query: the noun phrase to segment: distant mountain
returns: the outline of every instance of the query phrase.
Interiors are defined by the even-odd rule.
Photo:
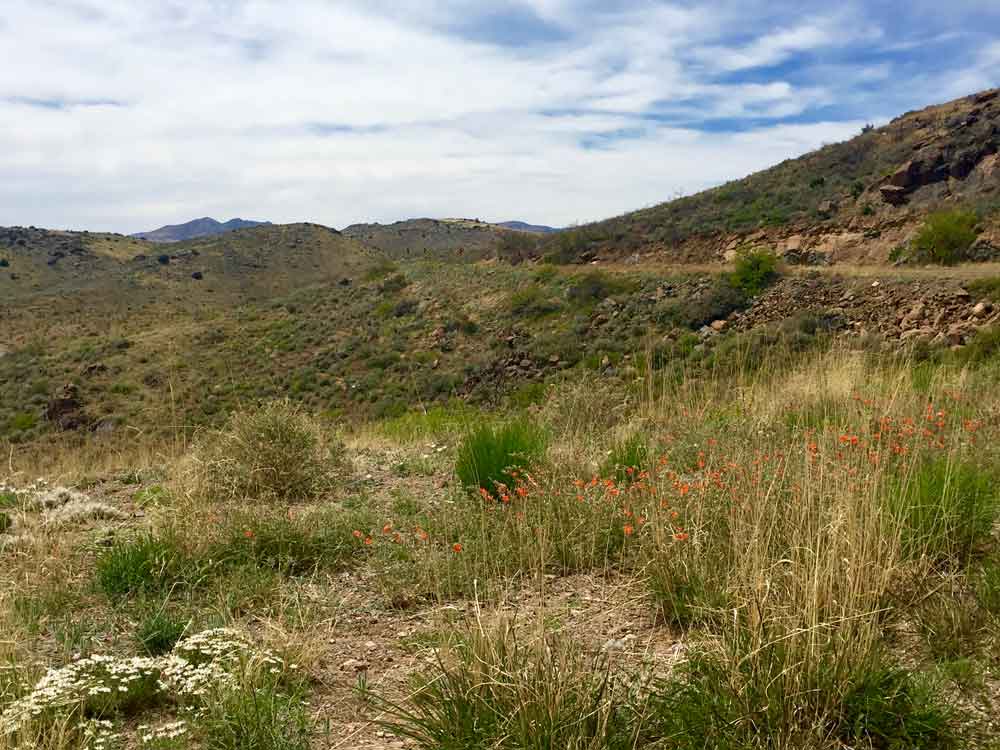
[[[271,224],[271,222],[261,222],[236,218],[223,223],[209,217],[205,217],[177,225],[168,225],[152,231],[136,233],[130,236],[140,239],[156,242],[168,243],[224,234],[235,230]]]
[[[500,227],[508,229],[519,231],[543,234],[555,233],[561,230],[550,226],[530,224],[522,221],[509,221],[495,224]]]

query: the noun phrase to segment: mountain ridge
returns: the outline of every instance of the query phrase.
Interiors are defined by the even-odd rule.
[[[165,225],[155,230],[133,233],[131,237],[147,240],[153,242],[166,243],[177,242],[222,234],[240,229],[251,228],[258,226],[272,225],[269,221],[246,220],[241,218],[234,218],[225,222],[221,222],[211,217],[202,217],[181,224]]]

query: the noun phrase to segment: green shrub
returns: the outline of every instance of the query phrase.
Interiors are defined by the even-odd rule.
[[[10,417],[9,422],[9,430],[13,432],[28,431],[35,427],[38,421],[38,417],[35,413],[27,412],[19,412]]]
[[[511,294],[508,304],[512,314],[523,317],[537,319],[556,312],[560,309],[559,303],[551,297],[545,289],[537,284],[530,284]]]
[[[965,259],[968,251],[977,238],[976,227],[978,219],[974,211],[956,209],[935,212],[928,216],[913,243],[912,250],[914,260],[947,265],[956,263]]]
[[[540,461],[544,454],[547,444],[546,433],[539,427],[528,420],[516,420],[500,427],[482,425],[466,435],[458,449],[456,461],[456,474],[463,487],[473,490],[483,489],[496,496],[498,482],[512,488],[516,482],[511,472],[523,471]]]
[[[764,289],[778,278],[777,263],[777,257],[771,252],[760,250],[752,250],[739,253],[736,259],[733,272],[729,275],[729,279],[733,286],[750,296],[755,296],[761,293]]]
[[[975,296],[987,299],[994,302],[1000,303],[1000,276],[973,280],[967,286],[967,290]]]
[[[343,447],[326,435],[320,425],[297,406],[286,400],[273,402],[257,409],[240,412],[231,417],[225,429],[203,435],[196,444],[191,466],[195,483],[200,491],[211,497],[234,500],[252,499],[262,501],[298,501],[315,499],[331,488],[340,472],[344,469]]]
[[[626,279],[599,271],[590,271],[573,279],[567,291],[568,298],[574,306],[585,308],[616,294],[624,293],[635,286]]]
[[[640,472],[650,468],[650,454],[648,440],[644,434],[634,434],[628,438],[615,444],[603,463],[600,472],[601,476],[605,478],[613,478],[619,483],[628,483],[637,481]]]
[[[670,323],[693,330],[697,330],[713,321],[727,318],[731,313],[744,309],[749,301],[745,292],[734,284],[729,276],[724,276],[717,279],[708,290],[689,300],[674,300],[666,304],[662,309],[659,318],[661,323]]]
[[[988,536],[997,513],[997,494],[992,477],[977,466],[965,463],[953,463],[941,459],[924,461],[918,465],[911,476],[898,480],[888,491],[888,507],[901,527],[903,552],[910,558],[925,555],[941,561],[966,559],[976,544]]]
[[[1000,326],[991,326],[991,327],[979,330],[967,342],[964,346],[955,353],[955,357],[961,364],[978,365],[986,363],[1000,355]]]
[[[161,605],[145,612],[138,624],[135,633],[135,641],[145,653],[151,656],[158,656],[168,653],[183,636],[188,624],[186,621],[174,618],[165,611]]]

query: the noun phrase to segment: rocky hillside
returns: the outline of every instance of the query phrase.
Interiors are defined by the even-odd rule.
[[[544,253],[567,262],[637,254],[666,254],[675,260],[701,262],[722,260],[744,245],[767,246],[787,256],[791,262],[818,264],[844,261],[878,263],[887,261],[894,250],[911,239],[926,213],[937,208],[956,206],[977,210],[982,221],[979,253],[985,257],[996,255],[1000,246],[1000,155],[1000,90],[989,90],[944,104],[904,114],[881,128],[868,127],[852,140],[827,146],[769,169],[701,193],[562,233],[545,244]]]
[[[385,224],[354,224],[342,230],[344,235],[378,249],[394,259],[480,260],[500,256],[520,261],[522,255],[535,253],[540,237],[548,229],[515,222],[520,226],[514,227],[483,222],[476,219],[438,219],[420,218]]]
[[[220,222],[208,216],[178,225],[167,225],[152,231],[136,233],[133,237],[154,242],[167,243],[177,242],[222,234],[232,231],[270,224],[270,222],[261,222],[236,218],[230,220],[226,222]]]

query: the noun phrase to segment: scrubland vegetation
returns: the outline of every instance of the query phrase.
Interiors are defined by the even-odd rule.
[[[362,425],[311,413],[287,401],[237,412],[216,429],[110,476],[86,454],[65,454],[57,462],[74,491],[52,489],[15,464],[0,495],[0,747],[305,748],[309,747],[530,748],[995,748],[1000,700],[1000,561],[997,433],[999,362],[993,353],[973,361],[950,353],[880,353],[814,338],[740,338],[689,377],[646,362],[627,386],[588,372],[545,388],[544,398],[499,411],[443,406]]]

